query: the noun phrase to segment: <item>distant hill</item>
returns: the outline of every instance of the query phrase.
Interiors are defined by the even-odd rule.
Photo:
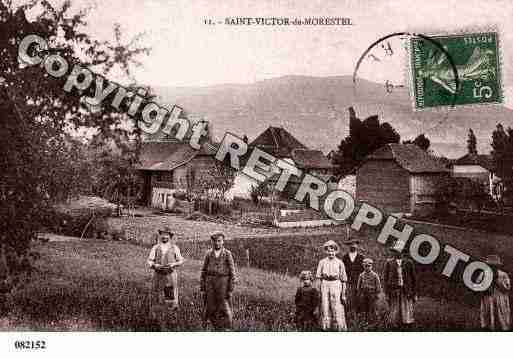
[[[423,132],[433,142],[432,148],[440,154],[453,158],[463,155],[466,151],[467,128],[472,127],[478,140],[478,151],[485,153],[490,151],[491,134],[499,121],[505,126],[513,126],[513,111],[503,106],[482,106],[449,110],[413,112],[407,88],[395,88],[390,94],[385,91],[384,85],[359,79],[356,88],[349,76],[326,77],[285,76],[257,82],[252,84],[228,84],[203,87],[156,87],[155,90],[162,104],[179,105],[189,113],[205,118],[213,124],[214,135],[220,138],[224,132],[229,131],[242,135],[246,134],[251,140],[269,126],[283,126],[307,146],[327,152],[336,148],[341,139],[348,134],[348,107],[353,106],[361,119],[377,113],[383,121],[388,121],[400,133],[402,140],[410,139]]]

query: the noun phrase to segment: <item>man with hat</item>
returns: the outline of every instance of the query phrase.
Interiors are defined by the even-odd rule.
[[[235,266],[233,257],[230,251],[224,247],[224,240],[225,236],[223,232],[218,231],[211,234],[212,247],[207,253],[205,257],[201,272],[200,285],[201,292],[204,292],[205,306],[205,325],[209,320],[216,330],[227,330],[232,328],[232,319],[231,298],[234,287],[235,275]]]
[[[363,264],[364,256],[358,253],[359,246],[358,248],[359,240],[350,240],[344,243],[349,245],[349,252],[345,254],[342,258],[342,260],[345,266],[348,279],[348,286],[347,290],[348,294],[348,299],[347,310],[354,313],[357,309],[357,288],[358,280],[360,275],[364,270]]]
[[[480,308],[480,320],[482,329],[492,331],[499,330],[506,331],[511,328],[511,313],[509,299],[509,293],[511,288],[510,279],[507,273],[499,269],[502,265],[501,258],[497,255],[489,255],[485,261],[490,265],[497,268],[494,282],[490,288],[490,289],[485,292],[481,299]]]
[[[171,240],[174,234],[168,226],[165,226],[158,230],[158,238],[159,242],[152,247],[148,259],[148,264],[154,271],[151,288],[150,297],[150,314],[153,319],[158,321],[161,330],[164,329],[167,316],[167,309],[170,304],[172,310],[178,309],[178,278],[176,268],[182,265],[184,261],[179,249]]]
[[[334,330],[343,331],[347,330],[344,307],[341,301],[346,302],[346,287],[347,277],[344,262],[335,256],[339,249],[337,243],[332,240],[328,240],[323,246],[327,256],[319,262],[317,269],[316,276],[320,282],[321,304],[322,330],[328,330],[332,328],[332,321],[334,321],[335,326]]]

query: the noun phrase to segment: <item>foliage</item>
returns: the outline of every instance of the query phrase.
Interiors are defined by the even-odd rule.
[[[492,200],[484,184],[478,181],[469,178],[459,177],[449,177],[437,186],[438,190],[437,194],[438,202],[447,204],[454,203],[459,207],[465,209],[475,210],[479,212],[488,204],[492,202]]]
[[[47,39],[50,48],[55,49],[70,65],[79,64],[107,77],[114,69],[128,75],[131,66],[138,65],[137,56],[148,53],[148,49],[137,46],[138,37],[128,44],[121,43],[121,32],[119,26],[114,28],[115,42],[98,41],[83,31],[86,27],[86,11],[72,13],[70,0],[65,1],[58,8],[46,0],[34,1],[21,5],[15,5],[10,1],[0,3],[0,75],[0,112],[2,116],[2,125],[0,129],[0,150],[2,154],[2,176],[0,180],[0,196],[2,200],[0,211],[0,252],[7,269],[2,268],[2,275],[15,276],[21,271],[19,264],[27,258],[30,241],[52,213],[52,207],[55,203],[72,197],[89,187],[86,182],[92,168],[82,142],[75,137],[79,130],[89,129],[98,140],[129,138],[133,140],[138,130],[127,128],[125,111],[128,105],[123,103],[118,112],[111,109],[89,106],[82,100],[83,96],[94,96],[95,86],[90,86],[88,91],[71,95],[62,90],[67,77],[56,78],[47,75],[40,66],[20,66],[18,59],[18,47],[22,39],[29,34],[36,34]],[[29,22],[24,14],[30,11],[33,21]]]
[[[356,117],[354,109],[349,107],[350,117],[350,131],[349,136],[342,140],[338,148],[338,153],[334,157],[334,163],[339,166],[339,170],[342,174],[346,174],[359,164],[368,155],[388,143],[400,143],[400,136],[392,126],[388,122],[380,123],[377,115],[368,117],[363,121]]]
[[[503,124],[498,124],[492,135],[492,152],[491,152],[496,173],[502,180],[505,189],[504,196],[508,199],[513,198],[513,129],[509,127],[506,131],[502,125]]]
[[[199,175],[194,167],[188,167],[186,179],[187,184],[188,198],[196,202],[195,207],[205,210],[208,214],[215,214],[219,212],[227,212],[230,206],[223,206],[220,202],[225,201],[227,191],[233,186],[236,174],[236,171],[226,164],[213,160],[208,172],[203,171]]]
[[[468,133],[467,144],[467,148],[468,154],[477,155],[477,140],[475,135],[472,129],[470,128]]]
[[[254,185],[251,186],[250,193],[251,198],[254,204],[258,204],[263,197],[268,196],[269,196],[271,192],[270,185],[268,181],[261,181],[263,182],[259,182],[256,186]]]
[[[411,140],[403,141],[403,144],[414,144],[416,145],[425,151],[428,151],[429,148],[431,143],[430,144],[430,140],[423,134],[419,134],[412,142]]]

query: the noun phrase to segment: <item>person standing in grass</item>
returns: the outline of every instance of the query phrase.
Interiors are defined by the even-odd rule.
[[[378,297],[382,290],[381,287],[381,283],[378,274],[372,270],[373,260],[369,258],[364,258],[363,263],[364,271],[359,276],[357,287],[357,292],[359,311],[362,315],[365,322],[369,324],[374,324],[377,319],[377,305]]]
[[[211,234],[212,247],[207,253],[205,257],[201,272],[200,284],[200,288],[204,295],[205,308],[204,327],[210,321],[216,330],[228,330],[232,328],[233,316],[231,306],[231,298],[234,287],[235,275],[235,266],[233,257],[230,251],[224,247],[224,240],[225,236],[223,232],[218,231]]]
[[[416,287],[417,289],[416,273],[414,265],[412,261],[406,258],[399,252],[393,251],[394,258],[387,261],[384,270],[384,286],[390,309],[390,323],[394,329],[412,329],[414,322],[414,305],[417,299]]]
[[[329,240],[322,246],[328,256],[319,261],[317,269],[316,276],[320,282],[321,304],[321,312],[322,330],[334,329],[338,331],[343,331],[347,330],[344,306],[346,302],[346,287],[347,277],[344,262],[335,256],[339,252],[339,247],[333,240]]]
[[[168,313],[169,308],[173,311],[178,308],[178,277],[176,269],[183,264],[184,260],[178,247],[170,241],[174,235],[169,227],[166,226],[158,231],[159,243],[153,246],[148,257],[148,264],[154,272],[152,279],[150,297],[150,314],[153,320],[158,320],[161,329],[164,329],[165,323]]]
[[[511,314],[509,298],[509,294],[511,287],[510,279],[507,273],[498,268],[495,279],[495,280],[491,287],[485,292],[481,299],[480,306],[480,320],[482,329],[493,331],[497,330],[506,331],[511,329]],[[502,266],[502,261],[498,255],[489,255],[485,262],[497,268]]]
[[[344,243],[349,244],[349,252],[345,254],[342,258],[346,271],[348,278],[347,288],[348,296],[348,302],[346,307],[347,311],[351,313],[353,317],[356,315],[357,307],[357,288],[358,280],[360,275],[364,269],[363,264],[364,256],[358,253],[359,247],[358,248],[359,241],[355,240],[350,240]]]
[[[302,271],[299,277],[301,284],[296,293],[295,298],[295,303],[296,309],[295,318],[296,328],[301,331],[315,331],[318,327],[318,322],[316,314],[319,306],[320,298],[318,290],[312,286],[313,277],[311,271]]]

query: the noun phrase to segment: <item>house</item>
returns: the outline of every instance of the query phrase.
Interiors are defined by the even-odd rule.
[[[443,188],[444,183],[450,176],[450,172],[445,165],[414,144],[388,144],[366,157],[362,164],[356,169],[356,196],[358,201],[363,201],[390,213],[398,213],[423,215],[431,213],[436,210],[441,203],[439,195]]]
[[[258,148],[270,154],[279,159],[287,160],[298,168],[311,174],[322,176],[331,176],[335,168],[327,157],[319,150],[313,150],[308,148],[282,127],[276,127],[270,126],[249,144],[250,148]]]
[[[199,150],[195,150],[186,142],[181,142],[174,140],[158,141],[143,142],[140,153],[139,160],[140,164],[137,167],[143,177],[144,181],[143,199],[145,203],[151,206],[165,209],[171,208],[174,202],[173,193],[179,190],[187,190],[190,183],[204,174],[208,174],[211,169],[215,164],[215,151],[204,146]]]
[[[322,179],[332,183],[336,180],[333,175],[335,168],[328,158],[321,151],[310,149],[299,141],[295,137],[282,127],[276,127],[270,126],[253,140],[248,146],[249,148],[247,153],[251,153],[253,148],[258,148],[273,156],[278,159],[285,160],[294,165],[303,171],[317,176]],[[231,191],[230,195],[250,198],[251,186],[256,186],[257,182],[243,174],[239,173],[236,177],[234,187]],[[280,169],[276,168],[266,174],[271,184],[279,178]],[[301,180],[292,175],[288,182],[288,187],[292,190],[300,184]]]
[[[452,162],[451,169],[452,176],[456,178],[468,178],[473,180],[482,184],[485,189],[493,198],[498,199],[502,194],[500,178],[495,173],[495,169],[492,156],[483,154],[466,154],[466,155]]]

